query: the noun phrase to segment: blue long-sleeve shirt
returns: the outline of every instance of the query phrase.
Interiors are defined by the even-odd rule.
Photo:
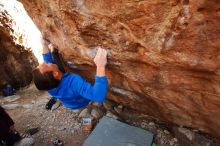
[[[75,109],[83,107],[87,105],[91,101],[98,102],[102,102],[105,100],[107,92],[108,86],[108,82],[106,76],[102,76],[102,77],[95,76],[95,82],[93,85],[84,80],[80,75],[76,74],[68,73],[64,73],[61,80],[59,85],[55,88],[50,90],[48,90],[49,94],[58,99],[67,107],[71,109]],[[47,54],[43,54],[44,61],[48,63],[53,63],[52,57],[51,53],[45,53]]]

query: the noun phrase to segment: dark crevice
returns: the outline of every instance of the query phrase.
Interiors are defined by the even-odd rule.
[[[189,4],[189,0],[184,0],[182,1],[183,5],[188,5]]]

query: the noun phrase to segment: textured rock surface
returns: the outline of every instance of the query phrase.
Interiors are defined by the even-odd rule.
[[[14,22],[5,10],[3,12],[1,8],[0,15],[0,75],[0,90],[6,84],[11,84],[13,87],[18,88],[26,86],[31,83],[32,77],[31,72],[33,68],[37,65],[37,61],[36,60],[31,52],[26,50],[23,46],[15,44],[15,40],[21,40],[22,36],[21,35],[17,36],[15,35],[13,29],[12,31],[12,26]]]
[[[93,77],[95,68],[92,59],[95,53],[95,47],[99,45],[109,49],[109,63],[107,72],[109,79],[110,87],[108,98],[141,111],[170,122],[196,128],[212,134],[213,136],[220,137],[220,47],[220,0],[155,0],[153,1],[141,0],[41,0],[20,0],[34,21],[46,37],[59,48],[70,67],[78,69],[91,80]]]

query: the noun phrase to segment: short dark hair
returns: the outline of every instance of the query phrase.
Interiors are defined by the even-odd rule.
[[[55,88],[59,85],[60,81],[59,80],[54,78],[52,71],[50,72],[46,72],[42,74],[39,69],[40,68],[37,68],[33,70],[32,74],[33,76],[33,80],[38,90],[49,90]]]

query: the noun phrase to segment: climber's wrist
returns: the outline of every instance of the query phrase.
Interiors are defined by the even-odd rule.
[[[105,66],[97,66],[96,72],[96,76],[102,77],[100,76],[105,76]]]

